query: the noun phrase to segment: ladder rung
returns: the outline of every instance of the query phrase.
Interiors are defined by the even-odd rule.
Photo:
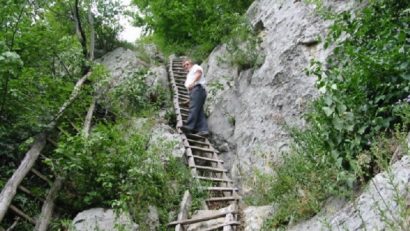
[[[168,224],[168,226],[172,226],[180,224],[183,225],[185,225],[197,223],[214,219],[221,217],[223,217],[228,214],[235,214],[238,212],[234,211],[225,211],[227,212],[222,212],[215,214],[210,215],[208,216],[196,218],[183,220],[175,221]]]
[[[226,172],[228,171],[224,169],[209,167],[205,166],[201,166],[197,165],[194,167],[200,170],[206,170],[216,172],[222,172],[220,173],[224,172]]]
[[[213,226],[203,230],[204,231],[210,231],[217,230],[226,226],[239,226],[241,223],[237,221],[231,221],[229,222]]]
[[[218,182],[223,182],[232,183],[233,181],[228,179],[214,178],[210,177],[198,176],[193,177],[201,180],[215,181]]]
[[[186,134],[187,138],[188,136],[194,138],[206,139],[206,137],[202,136],[201,136],[194,134],[190,133],[192,134]]]
[[[206,199],[206,202],[211,202],[226,201],[231,201],[238,200],[241,198],[237,197],[216,197],[212,198]]]
[[[48,183],[49,185],[53,185],[52,184],[51,180],[46,177],[46,176],[42,174],[37,170],[33,168],[32,167],[31,172],[32,172],[37,176]]]
[[[193,146],[185,146],[186,148],[190,148],[196,150],[198,150],[206,152],[215,153],[219,153],[217,150],[204,148]]]
[[[9,208],[15,213],[19,216],[25,219],[31,223],[34,224],[36,224],[36,220],[31,217],[25,213],[20,209],[13,205],[10,205]]]
[[[190,139],[186,139],[188,140],[188,142],[196,143],[202,145],[206,145],[210,146],[210,144],[203,142],[195,140]]]
[[[200,159],[202,160],[214,162],[219,163],[217,162],[222,163],[224,162],[222,160],[209,158],[195,155],[192,156],[196,159]]]
[[[204,188],[204,190],[211,191],[238,191],[238,189],[237,188],[225,187],[208,187]]]
[[[18,189],[27,194],[43,202],[45,201],[45,199],[33,194],[30,190],[25,187],[21,185],[20,186],[19,184]]]

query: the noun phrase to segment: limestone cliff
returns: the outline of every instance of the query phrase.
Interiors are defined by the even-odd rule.
[[[316,14],[314,6],[300,1],[289,1],[257,0],[252,4],[247,13],[252,25],[258,29],[262,38],[261,51],[265,53],[265,59],[260,68],[241,71],[236,67],[221,61],[221,57],[227,56],[226,46],[222,45],[216,48],[203,65],[206,70],[209,95],[207,109],[209,116],[209,124],[214,140],[219,146],[219,150],[223,151],[226,163],[231,169],[231,174],[242,186],[243,192],[250,190],[246,184],[248,172],[258,169],[270,173],[269,163],[280,161],[280,154],[288,150],[290,138],[284,125],[297,126],[304,126],[302,116],[307,104],[318,94],[315,88],[315,78],[306,76],[305,71],[312,59],[323,61],[329,56],[330,52],[324,49],[322,41],[326,35],[326,31],[330,23]],[[328,5],[335,11],[345,10],[351,8],[354,1],[329,1]]]

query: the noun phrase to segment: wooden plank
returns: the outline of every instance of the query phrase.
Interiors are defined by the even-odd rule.
[[[195,146],[189,146],[185,148],[190,148],[192,149],[201,151],[211,153],[219,153],[218,151],[212,148],[209,149]]]
[[[213,197],[215,198],[210,198],[206,199],[206,202],[214,202],[225,201],[229,201],[240,200],[240,197]]]
[[[58,143],[50,138],[48,137],[47,136],[47,141],[51,143],[54,147],[58,147]]]
[[[32,218],[26,214],[21,210],[15,206],[14,205],[10,205],[9,207],[11,211],[12,211],[18,215],[19,216],[25,219],[31,223],[34,224],[36,224],[35,219]]]
[[[17,217],[11,226],[9,228],[8,227],[6,231],[10,231],[14,230],[15,226],[17,226],[18,222],[20,221],[20,217]],[[1,228],[0,228],[0,230],[5,230]]]
[[[46,136],[43,132],[36,137],[35,141],[28,152],[26,154],[23,160],[16,171],[15,171],[2,190],[0,196],[0,222],[2,221],[6,213],[9,206],[10,206],[11,202],[15,195],[18,187],[24,178],[33,166],[35,162],[38,158],[40,154],[46,143]]]
[[[33,173],[40,178],[45,181],[51,186],[52,185],[52,181],[47,177],[41,173],[37,170],[33,168],[31,170],[32,174]]]
[[[207,177],[201,176],[198,176],[194,177],[194,178],[202,180],[212,181],[219,182],[233,182],[232,180],[226,179],[217,178]]]
[[[203,189],[206,189],[204,190],[213,191],[238,191],[238,188],[226,187],[207,187]]]
[[[205,142],[203,142],[196,140],[188,139],[188,142],[192,143],[190,142],[202,145],[212,146],[211,145]]]
[[[37,196],[33,194],[30,190],[25,187],[21,185],[19,185],[18,188],[19,190],[39,200],[43,202],[45,201],[45,199]]]
[[[197,166],[195,167],[199,170],[204,170],[216,172],[227,172],[227,170],[223,169],[215,168],[204,166],[195,165]]]
[[[93,97],[92,101],[88,109],[87,114],[85,118],[83,128],[83,132],[85,137],[88,137],[90,132],[92,120],[93,114],[95,110],[96,101],[96,97]]]
[[[57,123],[57,122],[63,114],[66,109],[71,105],[78,96],[80,92],[81,88],[83,84],[86,80],[91,74],[93,72],[88,72],[88,73],[78,80],[68,100],[66,100],[54,117],[48,125],[47,127],[50,129],[54,128]]]
[[[76,124],[71,121],[69,121],[70,125],[77,131],[75,132],[80,132],[80,130]]]
[[[219,163],[217,162],[223,163],[223,160],[209,158],[195,155],[191,155],[196,159],[198,159],[207,161],[214,162]]]
[[[177,218],[177,221],[185,220],[188,218],[188,214],[191,206],[192,204],[192,198],[188,190],[186,190],[182,199],[180,207],[180,211]],[[175,231],[183,231],[184,229],[184,228],[181,224],[177,224],[179,225],[176,225]]]
[[[64,178],[60,176],[58,176],[54,182],[47,195],[45,202],[42,207],[41,213],[36,223],[35,229],[33,230],[40,231],[47,231],[48,224],[50,223],[54,207],[54,202],[58,195],[58,191],[61,189]]]
[[[224,211],[226,212],[222,212],[214,214],[211,215],[198,218],[183,220],[179,221],[175,221],[168,224],[168,226],[173,226],[179,224],[183,225],[187,225],[201,222],[211,220],[225,216],[227,214],[236,213],[236,211]]]
[[[210,231],[217,230],[226,226],[239,226],[241,223],[237,221],[231,221],[229,222],[213,226],[203,230],[204,231]]]

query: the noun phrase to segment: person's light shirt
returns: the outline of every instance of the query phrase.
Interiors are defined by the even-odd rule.
[[[202,73],[200,78],[199,81],[197,81],[195,85],[200,84],[204,87],[205,87],[206,81],[204,75],[203,68],[196,64],[194,64],[189,71],[187,75],[187,77],[184,85],[185,85],[186,89],[187,88],[194,82],[195,78],[195,74],[199,69],[201,72]]]

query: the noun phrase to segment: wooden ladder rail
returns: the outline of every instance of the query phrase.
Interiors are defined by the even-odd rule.
[[[227,175],[223,165],[223,161],[220,161],[218,155],[218,151],[214,149],[212,145],[206,137],[204,137],[204,141],[199,141],[191,140],[184,134],[180,128],[184,124],[183,115],[186,119],[189,110],[181,107],[179,98],[185,99],[189,98],[184,94],[180,95],[181,83],[177,83],[174,73],[174,69],[182,70],[180,68],[176,68],[174,64],[174,59],[170,58],[169,73],[171,85],[173,92],[173,100],[177,122],[177,129],[186,150],[185,155],[189,167],[191,171],[191,175],[198,180],[208,178],[199,176],[198,169],[203,170],[214,170],[214,175],[221,174],[220,176],[216,176],[220,181],[219,186],[224,187],[220,185],[223,181],[226,188],[231,188],[233,190],[221,191],[224,196],[221,198],[212,198],[216,201],[227,201],[232,200],[229,198],[236,198],[229,202],[229,207],[235,211],[237,210],[237,202],[239,198],[237,191],[232,186],[232,182]],[[224,231],[231,231],[236,230],[237,225],[239,225],[238,218],[238,213],[233,212],[225,214],[225,220],[224,224],[218,226],[217,228],[223,228]],[[203,166],[201,167],[196,165],[194,156],[193,149],[197,152],[201,153],[201,159],[206,161],[209,160],[214,160],[209,167]],[[184,228],[181,222],[182,219],[178,215],[178,220],[169,224],[170,225],[176,224],[175,230],[179,231],[184,230]],[[181,81],[181,74],[179,70],[178,74],[179,81]],[[209,147],[208,149],[197,145],[204,145]],[[230,192],[231,196],[225,195]],[[181,204],[181,213],[182,211],[182,202]],[[212,167],[215,162],[216,166]],[[212,227],[208,230],[213,230]]]
[[[33,143],[23,159],[19,166],[5,185],[0,194],[0,224],[9,209],[22,218],[35,225],[35,230],[40,231],[46,230],[49,222],[50,222],[52,213],[54,206],[54,201],[62,185],[63,178],[59,177],[52,183],[42,174],[33,168],[42,151],[46,145],[47,141],[54,145],[57,143],[52,142],[48,139],[47,132],[55,128],[58,122],[68,107],[72,104],[79,94],[83,84],[91,74],[91,72],[89,72],[79,79],[74,87],[70,96],[63,104],[57,113],[48,125],[46,130],[36,136]],[[39,218],[41,219],[33,219],[11,203],[17,192],[17,190],[26,176],[30,171],[48,183],[51,187],[44,201]],[[15,226],[16,222],[11,225]],[[23,189],[23,192],[28,191]]]

